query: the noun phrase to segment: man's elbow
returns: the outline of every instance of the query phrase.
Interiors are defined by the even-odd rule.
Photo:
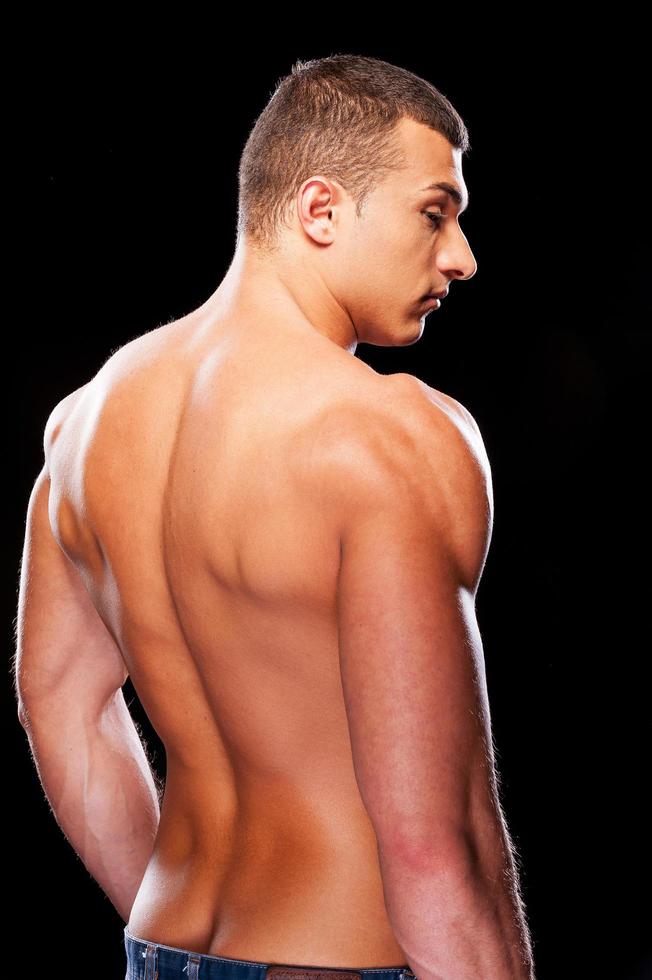
[[[19,722],[23,728],[27,728],[28,724],[28,712],[25,704],[21,697],[17,697],[17,714]]]
[[[36,728],[43,719],[45,712],[45,708],[37,704],[32,700],[24,698],[18,694],[17,705],[17,714],[19,723],[27,733],[34,732]]]
[[[423,877],[438,882],[441,887],[450,886],[453,890],[464,884],[468,884],[478,870],[478,852],[472,836],[459,826],[432,832],[425,836],[418,831],[412,833],[408,828],[384,841],[379,841],[379,854],[385,868],[391,867],[392,871],[400,877],[405,876]]]

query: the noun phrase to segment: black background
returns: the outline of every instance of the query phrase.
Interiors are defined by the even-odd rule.
[[[462,166],[471,201],[462,223],[478,263],[477,274],[428,317],[422,340],[404,349],[360,345],[356,354],[382,373],[409,371],[465,403],[480,424],[492,466],[495,498],[495,532],[477,601],[506,817],[519,854],[521,881],[540,979],[601,975],[635,980],[650,966],[648,882],[651,868],[644,774],[650,755],[648,579],[647,390],[650,362],[648,93],[640,26],[630,20],[573,36],[542,23],[493,23],[471,35],[467,11],[429,10],[402,25],[401,40],[392,26],[334,31],[328,11],[306,9],[296,19],[294,32],[253,14],[247,28],[170,24],[170,37],[124,25],[76,25],[76,40],[55,21],[23,36],[11,98],[18,220],[11,252],[18,285],[17,320],[8,326],[10,493],[6,635],[10,655],[26,504],[41,463],[42,432],[48,413],[61,397],[89,379],[116,346],[203,303],[226,271],[234,248],[238,158],[252,124],[293,61],[337,53],[371,54],[426,77],[450,98],[469,127],[472,147]],[[11,862],[9,937],[25,977],[45,975],[52,956],[67,975],[123,977],[122,921],[67,843],[47,806],[16,713],[7,670],[7,842]],[[124,691],[160,772],[166,772],[162,749],[128,681]]]

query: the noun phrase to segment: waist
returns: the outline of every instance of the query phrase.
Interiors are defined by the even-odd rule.
[[[124,943],[127,960],[127,977],[148,980],[171,980],[187,974],[188,980],[273,980],[417,980],[407,964],[384,966],[362,966],[356,967],[309,963],[281,963],[273,961],[242,959],[197,952],[188,948],[169,945],[133,934],[126,925],[124,931]]]
[[[159,834],[127,924],[129,934],[148,941],[160,941],[161,945],[217,957],[278,964],[334,964],[346,968],[382,969],[388,963],[392,969],[405,964],[404,953],[397,942],[387,915],[375,837],[367,825],[348,819],[348,837],[320,821],[298,820],[297,808],[288,808],[284,824],[276,816],[267,821],[268,812],[264,806],[258,818],[221,824],[214,818],[210,833],[181,831],[182,822],[162,817]]]

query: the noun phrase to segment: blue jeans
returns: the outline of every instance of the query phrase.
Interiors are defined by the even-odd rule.
[[[124,942],[127,960],[126,980],[404,980],[416,980],[409,966],[366,968],[361,969],[284,964],[269,964],[199,953],[189,950],[153,942],[131,935],[124,926]]]

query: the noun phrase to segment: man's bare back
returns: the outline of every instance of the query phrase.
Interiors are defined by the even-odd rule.
[[[215,955],[280,962],[394,966],[407,962],[388,922],[374,831],[362,801],[354,772],[338,657],[337,592],[340,552],[334,510],[318,491],[327,452],[350,422],[368,418],[400,426],[402,410],[421,383],[407,375],[381,376],[322,336],[247,329],[247,324],[202,322],[197,312],[140,337],[116,352],[90,383],[64,401],[51,420],[50,515],[57,540],[83,574],[96,607],[118,643],[134,687],[166,750],[167,776],[156,846],[127,923],[131,935]],[[473,440],[472,426],[456,401],[438,393],[443,425],[452,413]]]

